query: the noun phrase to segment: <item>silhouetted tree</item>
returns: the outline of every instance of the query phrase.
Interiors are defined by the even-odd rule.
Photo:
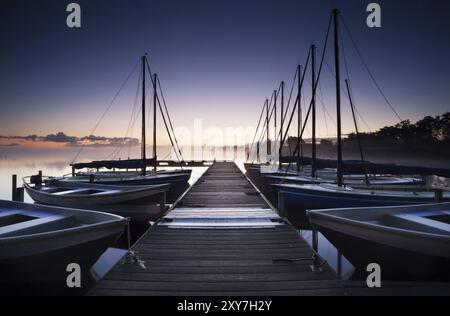
[[[387,126],[374,133],[360,133],[361,139],[364,141],[372,143],[395,144],[425,144],[446,142],[450,142],[450,111],[440,116],[434,117],[428,116],[418,121],[414,124],[409,120],[403,121],[393,126]],[[356,141],[356,134],[352,132],[348,137],[347,141],[352,142]]]

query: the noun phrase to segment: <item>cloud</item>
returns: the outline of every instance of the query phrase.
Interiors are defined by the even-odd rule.
[[[78,140],[77,137],[69,136],[66,135],[62,132],[60,132],[56,134],[50,134],[42,138],[44,139],[41,139],[45,142],[67,143],[77,143]]]
[[[0,144],[0,147],[15,147],[21,145],[18,143],[11,143],[7,144]]]
[[[91,135],[82,137],[69,136],[62,132],[59,132],[55,134],[49,134],[45,136],[32,135],[24,136],[4,136],[0,135],[0,140],[37,142],[52,143],[64,144],[68,146],[72,146],[99,147],[108,147],[124,145],[128,145],[135,146],[140,144],[139,139],[133,138],[119,138],[115,137],[111,138],[108,137]],[[21,146],[16,142],[14,143],[0,145],[0,146],[4,147]]]

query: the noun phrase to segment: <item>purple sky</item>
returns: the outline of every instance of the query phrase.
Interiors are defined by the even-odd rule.
[[[160,76],[174,125],[193,129],[194,119],[203,119],[203,125],[222,128],[232,126],[244,127],[255,126],[264,100],[284,79],[290,89],[296,65],[305,61],[309,44],[314,41],[321,53],[332,2],[339,7],[361,51],[383,90],[402,117],[416,120],[426,115],[438,115],[450,110],[450,60],[450,0],[410,0],[382,1],[382,29],[370,29],[365,25],[367,1],[355,0],[330,1],[250,0],[160,0],[138,1],[101,0],[79,1],[82,9],[82,29],[68,29],[65,24],[67,1],[47,0],[31,1],[15,0],[0,2],[0,135],[44,135],[61,131],[69,135],[82,136],[89,134],[125,78],[144,51],[149,53],[151,66]],[[355,100],[359,111],[372,130],[398,121],[377,91],[344,32],[344,46],[348,61]],[[126,133],[138,81],[137,72],[96,131],[96,135],[124,137]],[[331,118],[323,113],[322,104],[318,103],[319,137],[335,136],[335,107],[333,81],[330,71],[324,66],[320,95]],[[351,118],[347,100],[343,95],[344,132],[352,132]],[[332,51],[326,54],[326,62],[333,68]],[[138,119],[132,136],[138,137],[140,125]],[[305,95],[308,99],[310,87],[307,83]],[[361,123],[361,130],[368,130],[367,126]],[[342,64],[342,77],[347,76]],[[159,134],[165,132],[160,125]]]

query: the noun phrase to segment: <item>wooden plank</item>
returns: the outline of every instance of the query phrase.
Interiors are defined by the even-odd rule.
[[[147,290],[146,291],[130,289],[99,289],[89,294],[95,296],[180,296],[184,297],[195,296],[217,296],[221,297],[234,296],[240,297],[259,296],[319,296],[344,295],[347,293],[343,290],[334,289],[317,289],[311,290],[307,289],[303,289],[284,291],[263,291],[265,292],[257,291],[239,291],[241,292],[232,291],[228,292],[220,291],[211,292],[211,291],[206,292],[192,291],[188,292],[178,291],[177,292],[156,290],[151,291]]]
[[[346,293],[343,283],[326,264],[322,273],[314,273],[311,268],[313,253],[308,245],[291,226],[285,223],[281,226],[269,228],[243,228],[201,229],[200,227],[205,220],[239,222],[243,225],[251,218],[272,218],[277,221],[281,221],[277,212],[272,210],[234,163],[214,163],[196,184],[184,197],[173,213],[166,217],[165,224],[181,222],[188,220],[192,228],[153,227],[135,248],[140,259],[144,261],[147,269],[143,269],[136,264],[129,263],[119,264],[91,291],[90,295],[280,295],[334,295]]]
[[[219,274],[215,273],[211,274],[195,274],[151,273],[127,273],[118,271],[110,274],[108,278],[109,280],[118,281],[130,281],[153,282],[173,282],[188,283],[192,282],[209,283],[215,283],[256,282],[267,282],[290,281],[328,280],[334,276],[329,273],[317,274],[313,274],[308,271],[301,273],[276,273],[278,272],[253,274],[248,273],[234,274]]]
[[[236,268],[241,267],[277,267],[275,268],[296,267],[302,265],[311,265],[312,261],[311,260],[293,261],[292,262],[286,261],[276,261],[269,259],[232,259],[228,260],[212,259],[200,259],[202,260],[194,259],[192,260],[190,259],[154,258],[145,260],[149,267],[157,266],[176,267],[206,267],[213,268],[232,267]],[[118,266],[115,268],[120,268],[124,266]],[[150,268],[148,272],[152,272]]]
[[[239,243],[233,244],[225,244],[225,243],[217,245],[216,243],[210,243],[192,244],[179,242],[175,241],[170,243],[162,242],[149,242],[143,243],[135,248],[140,250],[143,249],[171,249],[175,250],[182,249],[188,249],[192,251],[205,249],[212,250],[233,250],[246,251],[252,249],[255,251],[264,251],[272,249],[281,249],[301,251],[310,251],[310,246],[303,243],[298,242],[294,242],[287,244],[286,243],[278,244],[274,243],[270,244],[240,244]],[[168,245],[168,247],[164,247],[164,245]]]
[[[151,271],[151,274],[214,274],[218,275],[233,274],[249,274],[247,275],[262,273],[266,274],[291,273],[298,274],[311,272],[311,262],[304,261],[294,264],[284,264],[276,265],[272,264],[268,265],[261,265],[257,266],[253,265],[241,266],[182,266],[165,264],[169,261],[161,261],[156,260],[152,261],[146,261],[146,264]],[[111,274],[116,272],[119,273],[126,273],[130,274],[135,273],[148,273],[148,271],[144,270],[136,264],[137,265],[123,265],[116,268]],[[334,274],[332,274],[333,278],[338,277]]]
[[[231,292],[250,291],[258,292],[284,290],[313,289],[329,289],[336,288],[344,290],[340,280],[317,280],[295,281],[277,281],[269,282],[265,281],[259,282],[239,282],[219,283],[197,282],[170,282],[166,281],[162,282],[136,281],[118,281],[106,279],[98,283],[96,288],[105,289],[132,289],[137,290],[182,291],[188,292],[193,291],[227,291]]]

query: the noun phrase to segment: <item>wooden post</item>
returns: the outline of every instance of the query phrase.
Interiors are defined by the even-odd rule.
[[[258,140],[257,145],[257,161],[259,164],[260,160],[260,143]]]
[[[162,192],[164,193],[161,193],[159,202],[160,206],[160,214],[163,215],[164,215],[164,214],[166,210],[166,192]]]
[[[438,203],[442,203],[444,202],[444,198],[443,191],[442,189],[436,189],[435,192],[435,202]]]
[[[285,208],[285,204],[284,197],[282,193],[283,192],[278,192],[278,211],[280,216],[284,218],[288,218],[288,214],[289,216],[287,209]]]
[[[338,249],[337,254],[337,272],[339,276],[342,276],[342,259],[343,255],[342,254]]]
[[[15,175],[12,175],[12,201],[17,201],[17,175],[13,174]]]
[[[321,263],[320,257],[318,253],[318,231],[314,228],[313,227],[312,234],[312,245],[314,253],[313,256],[313,264],[311,267],[312,271],[315,273],[320,273],[322,272]]]
[[[13,175],[12,178],[12,201],[19,202],[23,202],[24,200],[24,188],[22,187],[17,188],[17,175]]]
[[[17,201],[20,202],[24,202],[24,187],[21,187],[17,188]]]
[[[316,229],[313,229],[312,232],[312,246],[314,251],[317,252],[318,252],[318,233]]]

